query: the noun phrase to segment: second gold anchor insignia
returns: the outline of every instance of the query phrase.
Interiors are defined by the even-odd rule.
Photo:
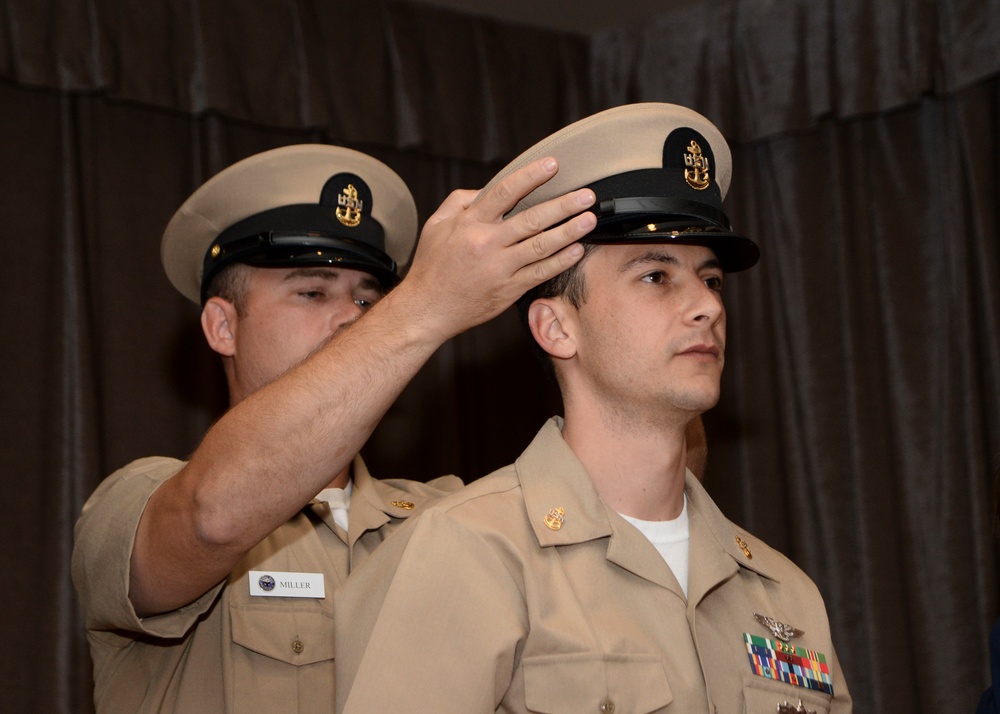
[[[395,500],[390,502],[392,506],[406,510],[413,510],[415,506],[413,502],[405,501]]]
[[[363,201],[358,196],[358,192],[353,184],[348,184],[338,196],[338,207],[335,214],[339,222],[348,227],[355,227],[360,224],[364,205]]]
[[[704,156],[701,147],[696,141],[692,140],[687,148],[687,152],[684,156],[685,166],[687,167],[684,174],[686,182],[693,188],[700,191],[708,188],[711,184],[709,160],[707,156]]]
[[[560,530],[563,524],[565,516],[565,510],[561,507],[556,507],[549,510],[543,521],[547,528],[555,531]]]

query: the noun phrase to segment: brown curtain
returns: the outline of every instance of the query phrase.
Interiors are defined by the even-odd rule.
[[[628,101],[672,101],[691,105],[714,120],[734,144],[735,177],[727,209],[735,224],[760,241],[765,255],[758,267],[726,282],[731,344],[722,403],[706,416],[710,446],[707,486],[728,514],[800,563],[822,589],[859,712],[970,712],[988,679],[986,633],[1000,611],[992,474],[1000,464],[1000,250],[997,225],[1000,106],[1000,0],[916,2],[712,0],[582,39],[386,1],[350,8],[315,0],[184,1],[10,0],[0,6],[0,285],[4,286],[0,316],[0,474],[4,489],[0,570],[5,575],[4,711],[90,712],[90,664],[68,571],[73,525],[83,502],[103,476],[133,458],[153,454],[185,456],[226,403],[220,369],[197,331],[196,309],[173,291],[158,264],[158,238],[174,209],[202,180],[241,157],[275,146],[311,141],[340,143],[368,151],[395,167],[414,191],[424,219],[453,187],[479,187],[510,158],[552,130],[594,110]],[[514,458],[546,416],[559,410],[558,396],[534,363],[512,312],[445,345],[400,398],[364,451],[377,475],[423,478],[454,471],[469,481]]]

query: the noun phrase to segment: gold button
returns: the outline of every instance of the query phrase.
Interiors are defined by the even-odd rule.
[[[297,639],[292,642],[292,649],[294,653],[299,654],[304,650],[304,644],[299,640]]]
[[[613,714],[615,711],[615,705],[613,701],[607,698],[603,701],[602,701],[599,707],[599,711],[603,714]]]

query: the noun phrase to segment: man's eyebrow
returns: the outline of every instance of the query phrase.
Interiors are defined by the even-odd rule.
[[[315,266],[305,267],[290,270],[284,277],[284,281],[289,281],[301,278],[320,278],[330,280],[336,279],[339,275],[334,271],[327,268]]]
[[[699,270],[706,269],[716,269],[723,270],[722,265],[719,259],[713,255],[713,257],[708,259],[704,261],[698,266]]]
[[[666,252],[654,250],[650,250],[629,260],[620,267],[619,272],[624,273],[636,266],[651,263],[666,263],[675,266],[680,264],[676,257]],[[701,263],[697,267],[698,270],[710,269],[721,269],[721,263],[714,255]]]
[[[661,251],[651,250],[632,258],[620,266],[619,272],[624,273],[637,266],[650,263],[667,263],[673,265],[679,265],[679,261],[673,256]]]
[[[286,282],[298,279],[304,279],[319,278],[325,280],[337,280],[340,276],[339,269],[334,266],[306,266],[289,271],[282,279]],[[365,274],[360,280],[360,284],[361,288],[383,291],[382,285],[377,279],[372,276]]]

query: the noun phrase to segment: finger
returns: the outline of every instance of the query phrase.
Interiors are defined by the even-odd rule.
[[[573,265],[584,255],[584,246],[577,242],[596,227],[596,217],[593,213],[587,212],[559,226],[523,241],[517,248],[525,252],[521,255],[521,264],[514,274],[514,279],[525,292],[535,286],[558,275]]]
[[[597,220],[596,216],[590,212],[585,212],[549,230],[523,240],[513,250],[519,251],[517,257],[521,264],[526,266],[544,259],[577,242],[588,234],[596,226]]]
[[[513,208],[523,198],[553,177],[558,170],[558,163],[553,157],[547,157],[531,163],[505,177],[497,183],[487,185],[475,200],[472,208],[480,214],[480,218],[485,221],[494,221],[499,219]]]
[[[590,189],[579,189],[532,207],[506,220],[507,227],[514,230],[516,241],[540,234],[591,207],[596,199],[594,192]],[[563,246],[556,245],[553,251]]]

